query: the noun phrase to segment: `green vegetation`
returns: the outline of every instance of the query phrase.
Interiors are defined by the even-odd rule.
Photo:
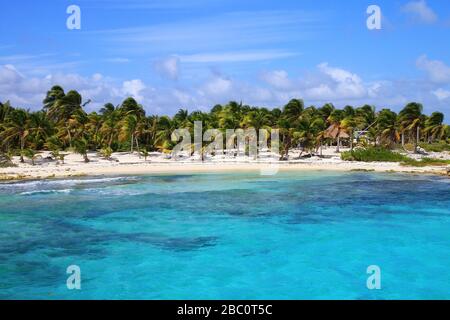
[[[449,150],[450,127],[444,124],[444,115],[436,111],[429,116],[422,114],[422,104],[410,103],[398,114],[388,109],[377,112],[373,106],[367,105],[359,107],[347,106],[342,109],[337,109],[329,103],[320,107],[312,106],[306,107],[301,99],[292,99],[284,107],[271,109],[250,106],[234,102],[214,106],[210,112],[180,110],[173,116],[147,115],[142,105],[132,98],[126,98],[118,107],[108,102],[97,112],[87,113],[84,108],[90,101],[84,102],[80,94],[73,90],[66,92],[59,86],[54,86],[47,93],[41,110],[32,112],[22,108],[13,107],[9,102],[0,103],[0,152],[19,155],[22,163],[27,156],[34,161],[35,154],[29,150],[50,150],[54,158],[63,161],[64,155],[60,154],[65,150],[74,150],[87,162],[89,152],[100,152],[105,158],[109,158],[112,152],[123,151],[136,152],[146,158],[151,151],[170,152],[177,142],[170,140],[174,129],[185,128],[193,134],[194,121],[202,121],[204,130],[215,128],[225,133],[225,129],[253,129],[279,129],[281,158],[286,160],[290,149],[300,148],[299,157],[306,153],[320,155],[321,145],[335,145],[338,152],[341,146],[349,146],[354,151],[343,154],[343,158],[364,161],[399,161],[404,160],[401,155],[388,151],[397,145],[417,151],[419,145],[426,150]],[[363,151],[355,146],[368,148]]]
[[[402,165],[407,166],[421,167],[432,166],[443,166],[450,165],[450,160],[439,159],[429,158],[422,158],[420,161],[409,158],[401,162]]]
[[[144,157],[144,160],[147,161],[148,156],[149,158],[149,153],[145,148],[141,150],[141,154],[140,156]]]
[[[113,151],[110,147],[106,147],[104,148],[99,151],[99,155],[105,159],[110,160],[111,160],[111,158]]]
[[[424,143],[420,143],[419,146],[427,152],[438,152],[449,151],[450,153],[450,144],[446,142],[442,141],[442,142],[430,144]]]
[[[40,156],[38,156],[36,151],[32,149],[25,149],[24,151],[23,149],[22,155],[30,159],[33,166],[34,164],[35,166],[35,160]]]
[[[370,147],[366,148],[358,148],[351,151],[341,153],[341,159],[345,161],[379,162],[400,162],[404,166],[422,167],[431,166],[443,166],[450,165],[450,160],[439,159],[429,158],[423,158],[420,160],[416,160],[409,157],[403,154],[381,147]]]
[[[0,168],[13,167],[15,166],[11,160],[12,156],[10,154],[0,153]]]
[[[345,161],[351,161],[374,162],[400,162],[407,161],[409,158],[406,156],[397,152],[392,151],[388,149],[381,147],[370,147],[366,148],[358,148],[351,151],[341,153],[341,159]]]

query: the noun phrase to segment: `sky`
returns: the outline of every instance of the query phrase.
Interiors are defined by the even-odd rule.
[[[450,120],[450,2],[446,0],[348,0],[344,1],[326,0],[113,0],[18,0],[1,2],[0,37],[0,102],[10,100],[14,106],[32,110],[40,109],[45,92],[57,83],[66,90],[77,89],[85,101],[92,100],[87,106],[88,111],[98,110],[106,102],[118,104],[129,96],[136,98],[150,114],[172,115],[180,108],[206,111],[216,104],[224,104],[231,100],[262,107],[281,107],[293,98],[303,98],[306,105],[320,106],[329,101],[338,107],[369,104],[398,111],[411,100],[423,103],[425,112],[440,111]],[[378,5],[382,14],[380,30],[369,30],[366,23],[369,16],[367,9],[369,5]],[[67,8],[71,5],[80,7],[80,29],[69,29]]]

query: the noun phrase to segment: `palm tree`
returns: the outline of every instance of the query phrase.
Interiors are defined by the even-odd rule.
[[[114,141],[116,141],[121,129],[120,127],[121,123],[121,117],[120,110],[116,109],[104,114],[103,118],[104,118],[103,122],[99,130],[104,142],[107,146],[111,148]]]
[[[298,125],[294,134],[294,141],[299,143],[302,148],[301,154],[300,152],[299,159],[302,155],[306,151],[311,153],[315,148],[316,146],[316,135],[318,134],[317,129],[318,131],[317,122],[313,118],[308,115],[302,115],[298,123]]]
[[[104,117],[108,117],[110,115],[116,110],[115,106],[111,103],[106,103],[100,110],[100,114]]]
[[[303,100],[296,99],[292,99],[285,105],[282,113],[285,118],[292,123],[298,120],[304,110],[304,104]]]
[[[241,124],[244,128],[254,128],[256,132],[256,133],[259,137],[260,129],[270,129],[270,125],[271,119],[270,113],[265,109],[257,109],[248,113],[244,118]]]
[[[166,116],[163,116],[159,118],[158,125],[158,131],[156,135],[155,143],[157,147],[157,149],[164,151],[166,151],[173,146],[173,143],[171,139],[171,136],[175,129],[177,129],[175,122],[170,119],[170,118]]]
[[[139,122],[137,116],[129,114],[122,122],[122,125],[121,132],[119,136],[119,140],[122,141],[126,141],[124,140],[130,139],[130,152],[133,153],[134,151],[135,138],[139,133],[138,129],[139,125]]]
[[[75,90],[71,90],[65,95],[53,101],[48,108],[48,114],[49,118],[50,118],[56,122],[65,121],[70,118],[75,111],[81,109],[82,99],[81,95]]]
[[[51,103],[48,109],[48,117],[57,123],[58,127],[62,128],[65,132],[64,135],[61,131],[61,136],[66,135],[69,143],[69,146],[72,147],[72,136],[71,129],[69,121],[74,113],[78,111],[82,110],[82,97],[77,91],[71,90],[65,95],[57,99]]]
[[[144,121],[143,122],[142,124],[143,128],[143,137],[146,148],[150,148],[151,151],[156,150],[156,146],[157,142],[159,118],[158,116],[150,116],[142,120]]]
[[[423,107],[421,104],[413,102],[406,105],[404,109],[399,113],[399,121],[401,129],[402,135],[402,144],[404,148],[404,136],[406,132],[409,132],[411,137],[414,142],[414,153],[417,153],[418,149],[418,145],[420,137],[420,128],[422,121],[422,113]]]
[[[189,128],[191,124],[191,123],[189,120],[189,114],[188,110],[180,109],[175,115],[173,118],[173,120],[176,124],[178,128]]]
[[[119,108],[120,112],[125,115],[134,115],[139,119],[143,117],[145,117],[145,112],[142,106],[143,105],[138,104],[136,100],[134,98],[130,97],[123,101]]]
[[[91,162],[90,161],[87,154],[88,150],[88,142],[86,139],[82,138],[77,138],[79,139],[74,140],[74,148],[75,152],[83,156],[84,160],[85,163]]]
[[[239,128],[240,120],[239,116],[235,113],[230,111],[232,110],[227,107],[225,107],[220,113],[218,117],[219,127],[223,129],[235,129]]]
[[[444,114],[440,112],[433,112],[430,117],[426,119],[424,133],[426,134],[428,143],[432,143],[437,139],[442,140],[445,136],[445,125],[443,124],[444,118]]]
[[[344,129],[342,121],[343,122],[345,114],[342,110],[334,110],[331,114],[327,120],[330,125],[328,129],[328,131],[332,132],[336,132],[333,134],[333,138],[335,137],[337,144],[336,153],[340,153],[340,147],[341,141],[340,143],[341,133],[345,131],[345,127]]]
[[[89,118],[85,111],[81,109],[77,110],[76,110],[69,120],[69,124],[68,126],[73,134],[74,139],[83,138],[85,138],[89,143],[92,139],[92,136],[90,136],[90,132],[88,129],[89,122]]]
[[[25,110],[21,109],[16,109],[10,112],[3,126],[4,130],[0,133],[0,137],[3,141],[2,142],[3,144],[11,142],[15,139],[19,139],[20,153],[20,162],[24,164],[24,152],[27,138],[30,132],[28,126],[29,122],[29,118],[28,114]]]
[[[59,154],[59,151],[61,151],[63,147],[63,144],[61,140],[58,136],[54,135],[53,136],[47,137],[44,147],[56,154]],[[53,157],[56,158],[58,157]]]
[[[376,125],[377,131],[380,135],[380,142],[388,146],[391,146],[396,143],[400,140],[400,133],[397,118],[397,114],[389,109],[382,109],[378,114],[377,121]]]
[[[133,98],[127,98],[117,107],[110,103],[105,104],[99,112],[85,113],[84,108],[89,101],[84,104],[80,94],[76,91],[72,90],[65,93],[61,86],[53,86],[47,93],[43,103],[42,111],[30,112],[12,107],[9,102],[0,103],[0,151],[4,153],[20,149],[22,163],[27,149],[38,150],[45,148],[53,152],[56,159],[60,151],[74,145],[87,159],[87,150],[107,150],[115,151],[127,148],[133,153],[136,147],[138,152],[144,147],[142,155],[147,151],[160,150],[166,152],[172,150],[175,144],[171,139],[172,132],[178,128],[188,128],[192,136],[193,123],[200,120],[203,124],[203,130],[218,128],[223,132],[227,129],[245,129],[254,128],[259,135],[260,129],[279,130],[282,150],[281,158],[286,159],[292,146],[302,146],[302,152],[318,150],[326,137],[336,140],[338,153],[341,145],[340,138],[352,136],[355,131],[363,131],[375,145],[379,143],[384,146],[391,147],[402,137],[402,146],[407,142],[414,143],[415,153],[421,140],[430,143],[450,138],[450,127],[444,124],[444,115],[440,112],[433,112],[429,118],[422,114],[422,104],[410,103],[397,115],[388,109],[384,109],[376,114],[373,106],[367,105],[357,108],[345,106],[341,111],[329,103],[319,108],[312,106],[305,108],[303,101],[299,99],[292,99],[281,109],[277,108],[270,110],[265,108],[253,107],[232,101],[225,105],[215,105],[210,112],[179,110],[173,118],[165,116],[145,116],[144,108]],[[353,138],[349,145],[353,149]]]
[[[341,121],[340,125],[341,129],[348,133],[349,134],[350,146],[351,151],[353,151],[354,147],[354,134],[357,124],[357,122],[354,116],[347,116]]]
[[[45,112],[41,111],[37,111],[39,112],[34,112],[29,115],[29,121],[30,139],[34,145],[34,148],[40,150],[44,145],[47,138],[53,133],[54,129],[52,124],[48,118]]]
[[[327,120],[333,112],[335,109],[335,108],[332,103],[328,103],[326,104],[320,108],[318,110],[319,115],[321,116],[324,121],[328,121]]]
[[[0,102],[0,124],[5,122],[6,118],[7,120],[8,115],[13,109],[10,104],[8,100],[7,102],[3,104],[3,103]]]
[[[281,117],[278,121],[277,125],[279,130],[280,138],[280,145],[281,149],[280,156],[280,160],[288,160],[289,155],[289,151],[291,148],[293,144],[294,140],[295,130],[292,126],[288,119],[284,118],[286,117]]]
[[[60,86],[56,85],[51,88],[47,93],[45,98],[43,101],[44,106],[43,107],[44,110],[47,111],[53,108],[54,104],[59,100],[63,98],[65,95],[63,88]]]

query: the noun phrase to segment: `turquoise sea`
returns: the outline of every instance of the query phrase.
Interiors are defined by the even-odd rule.
[[[268,177],[256,173],[101,177],[46,181],[34,181],[0,184],[0,299],[450,299],[450,180],[442,177],[394,174],[320,172],[299,173],[288,172]],[[81,290],[68,290],[66,268],[75,264],[81,268]],[[381,268],[381,290],[368,290],[366,268],[375,264]]]

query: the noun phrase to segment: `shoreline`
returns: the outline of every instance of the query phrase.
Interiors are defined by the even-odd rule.
[[[397,173],[430,175],[449,176],[446,167],[416,167],[402,166],[397,163],[382,163],[350,162],[328,163],[301,162],[288,162],[282,163],[272,162],[268,163],[246,162],[221,163],[211,162],[192,162],[188,163],[182,162],[154,163],[126,163],[105,165],[101,164],[65,165],[51,167],[39,167],[38,165],[31,167],[13,167],[0,169],[0,182],[11,182],[25,180],[63,179],[72,177],[97,176],[138,175],[167,174],[231,173],[234,172],[260,172],[261,175],[266,176],[274,175],[279,172],[285,172],[294,171],[298,172],[317,171],[358,172]]]
[[[245,157],[228,158],[224,157],[207,159],[203,161],[194,157],[187,157],[177,160],[167,159],[165,154],[154,152],[147,159],[140,157],[137,153],[121,152],[114,153],[109,159],[105,159],[95,152],[87,154],[91,162],[85,163],[83,157],[71,152],[67,153],[63,161],[55,161],[47,150],[39,153],[39,158],[35,160],[35,166],[29,159],[22,164],[17,156],[11,160],[15,166],[11,167],[0,168],[0,182],[8,181],[35,180],[89,176],[145,175],[161,174],[220,173],[243,172],[258,172],[262,175],[273,175],[280,171],[337,171],[346,172],[359,171],[382,172],[388,173],[393,172],[413,174],[428,174],[444,176],[449,176],[449,166],[429,166],[423,167],[403,166],[395,162],[359,162],[343,161],[333,148],[325,148],[323,158],[317,157],[298,159],[298,151],[293,151],[290,155],[291,161],[279,161],[269,155],[256,160]],[[436,154],[436,158],[443,157],[450,160],[450,154]]]

